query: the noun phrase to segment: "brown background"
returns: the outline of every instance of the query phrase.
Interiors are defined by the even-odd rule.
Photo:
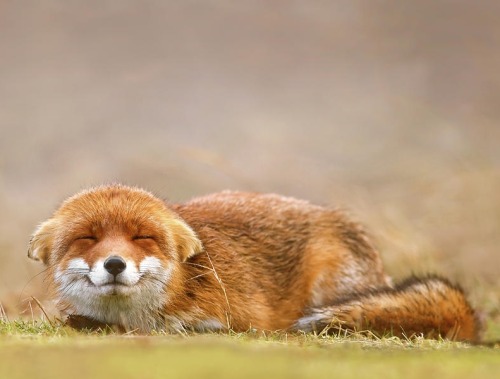
[[[500,125],[500,21],[500,2],[455,0],[387,1],[378,0],[294,1],[128,1],[0,0],[0,297],[12,313],[16,302],[33,294],[43,299],[43,284],[37,276],[42,266],[26,261],[26,247],[32,230],[67,196],[87,186],[115,181],[143,186],[171,200],[180,201],[196,195],[228,188],[282,193],[347,208],[373,232],[391,274],[399,278],[412,272],[435,271],[465,283],[474,301],[493,316],[498,315],[500,286]]]

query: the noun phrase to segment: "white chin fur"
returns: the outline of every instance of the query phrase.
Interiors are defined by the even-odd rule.
[[[173,266],[170,264],[165,268],[159,259],[150,256],[143,259],[138,269],[133,261],[127,261],[126,269],[116,277],[116,284],[112,275],[105,270],[103,264],[105,260],[98,260],[91,269],[82,257],[70,260],[66,269],[59,268],[55,274],[55,281],[58,286],[60,301],[71,305],[71,312],[110,324],[120,324],[129,329],[149,330],[161,327],[162,321],[158,319],[159,310],[163,307],[168,299],[165,290],[166,285],[172,274]]]

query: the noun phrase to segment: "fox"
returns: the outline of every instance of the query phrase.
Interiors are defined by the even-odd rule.
[[[109,184],[86,189],[66,199],[51,217],[38,226],[30,239],[27,256],[46,265],[46,289],[69,325],[76,328],[111,326],[124,331],[181,333],[186,331],[209,332],[281,331],[314,333],[343,331],[368,331],[378,336],[393,335],[403,337],[420,336],[472,342],[480,338],[481,327],[477,313],[460,287],[437,275],[414,276],[395,284],[384,271],[380,254],[361,225],[351,220],[344,211],[277,194],[225,191],[195,198],[183,203],[171,203],[141,188],[117,184]]]

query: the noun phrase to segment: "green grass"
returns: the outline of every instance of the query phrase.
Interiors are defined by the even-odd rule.
[[[325,336],[278,334],[260,335],[247,333],[227,335],[167,335],[145,336],[121,335],[110,333],[82,333],[57,325],[52,326],[46,323],[20,321],[12,322],[0,321],[0,379],[30,378],[71,379],[90,378],[95,379],[116,377],[121,379],[136,378],[144,379],[167,378],[333,378],[337,379],[366,377],[387,379],[394,378],[490,378],[500,375],[500,345],[492,348],[473,347],[468,344],[428,340],[417,338],[410,341],[393,338],[376,339],[359,335],[347,336]]]

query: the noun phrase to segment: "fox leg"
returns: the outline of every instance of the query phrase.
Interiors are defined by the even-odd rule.
[[[423,278],[412,277],[393,287],[386,287],[345,298],[329,306],[310,309],[310,314],[298,320],[293,329],[305,331],[321,331],[327,329],[339,330],[344,329],[355,331],[364,331],[368,330],[379,336],[387,334],[410,337],[414,335],[423,335],[429,338],[436,338],[440,336],[453,340],[478,341],[480,331],[480,323],[475,312],[468,302],[462,290],[445,279],[435,276],[430,276]]]

